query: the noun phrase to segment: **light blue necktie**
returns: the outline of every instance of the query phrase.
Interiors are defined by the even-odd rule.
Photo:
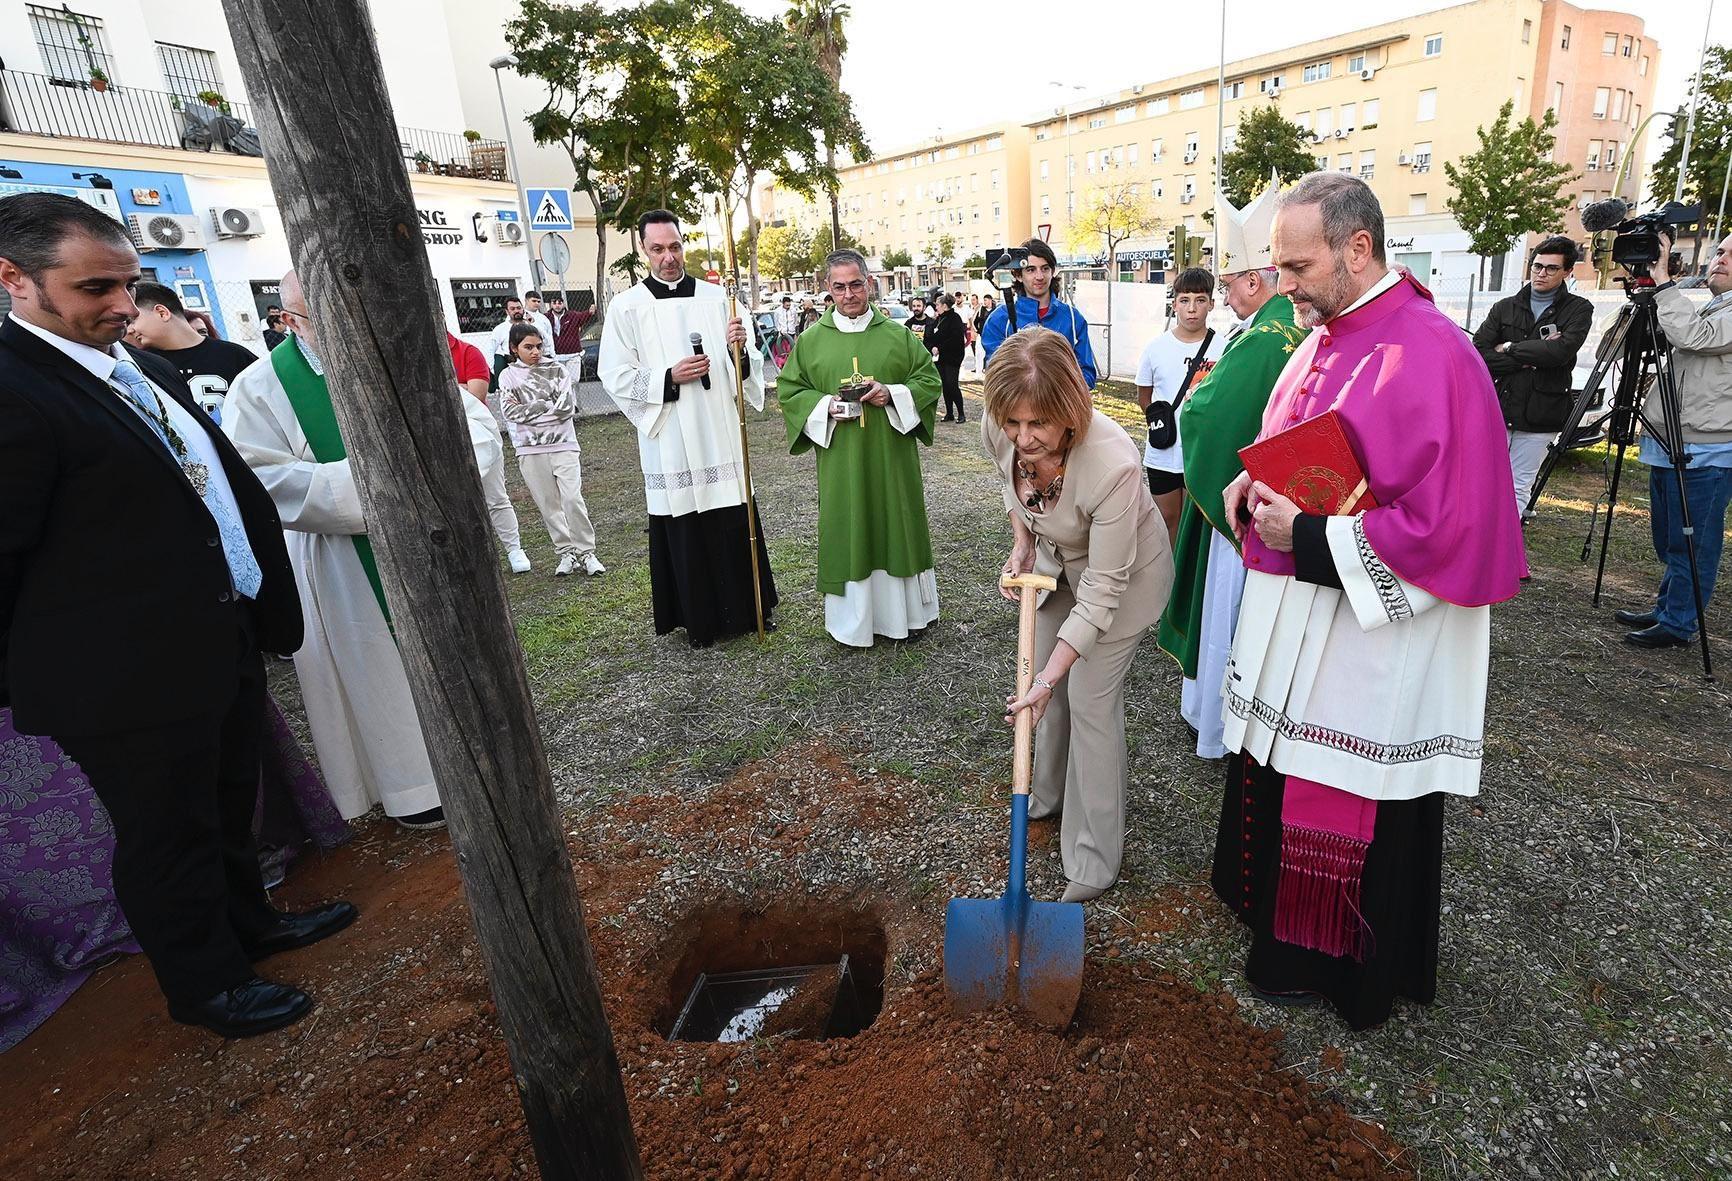
[[[250,599],[256,598],[262,584],[262,573],[248,542],[244,527],[230,506],[218,493],[214,478],[206,478],[201,498],[218,528],[233,585],[238,592]],[[181,462],[165,430],[166,413],[155,391],[137,365],[130,358],[116,360],[112,377],[125,387],[128,397],[176,462]]]

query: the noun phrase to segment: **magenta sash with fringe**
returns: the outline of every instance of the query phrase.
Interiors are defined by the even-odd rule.
[[[1285,780],[1282,813],[1282,837],[1273,929],[1275,939],[1337,957],[1349,957],[1363,963],[1369,932],[1361,907],[1362,879],[1366,854],[1374,833],[1377,803],[1317,782],[1289,775]]]

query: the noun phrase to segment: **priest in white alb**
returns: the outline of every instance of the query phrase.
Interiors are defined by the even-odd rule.
[[[325,781],[341,814],[351,820],[378,805],[407,829],[439,828],[444,822],[440,799],[407,677],[393,636],[364,515],[317,351],[317,336],[298,277],[291,271],[281,283],[283,313],[294,333],[232,382],[222,427],[269,492],[283,524],[305,616],[306,641],[294,657],[311,735]],[[483,477],[502,461],[500,440],[490,412],[474,397],[460,396],[454,384],[453,392],[467,419],[478,471]]]
[[[744,326],[744,310],[721,288],[686,274],[681,227],[672,213],[655,209],[639,218],[638,235],[649,264],[650,276],[608,304],[599,357],[599,375],[608,393],[636,428],[649,517],[649,561],[655,634],[663,635],[683,627],[693,648],[756,629],[750,534],[755,534],[760,595],[766,626],[777,597],[756,505],[748,502],[731,345],[740,345],[746,400],[755,411],[764,407],[763,374],[750,362],[754,348]]]

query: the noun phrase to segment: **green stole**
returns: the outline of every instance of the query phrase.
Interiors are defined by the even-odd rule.
[[[348,457],[325,378],[313,371],[294,337],[290,336],[270,352],[273,369],[284,390],[315,459],[321,464],[338,462]],[[388,627],[394,632],[373,548],[366,533],[351,536],[357,556]]]

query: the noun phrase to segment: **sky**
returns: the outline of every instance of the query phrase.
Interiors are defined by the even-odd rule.
[[[1028,121],[1057,109],[1069,97],[1079,102],[1203,67],[1218,60],[1221,29],[1220,0],[1150,4],[1110,0],[853,0],[843,79],[875,153],[912,145],[941,132],[953,133],[999,121]],[[1326,5],[1288,0],[1228,0],[1226,51],[1228,61],[1450,6],[1437,0],[1332,0]],[[1639,14],[1662,49],[1653,110],[1673,109],[1686,100],[1690,77],[1696,68],[1711,0],[1601,0],[1576,6]],[[1716,0],[1710,40],[1732,44],[1732,0]],[[786,0],[738,0],[743,8],[761,16],[781,16]]]

